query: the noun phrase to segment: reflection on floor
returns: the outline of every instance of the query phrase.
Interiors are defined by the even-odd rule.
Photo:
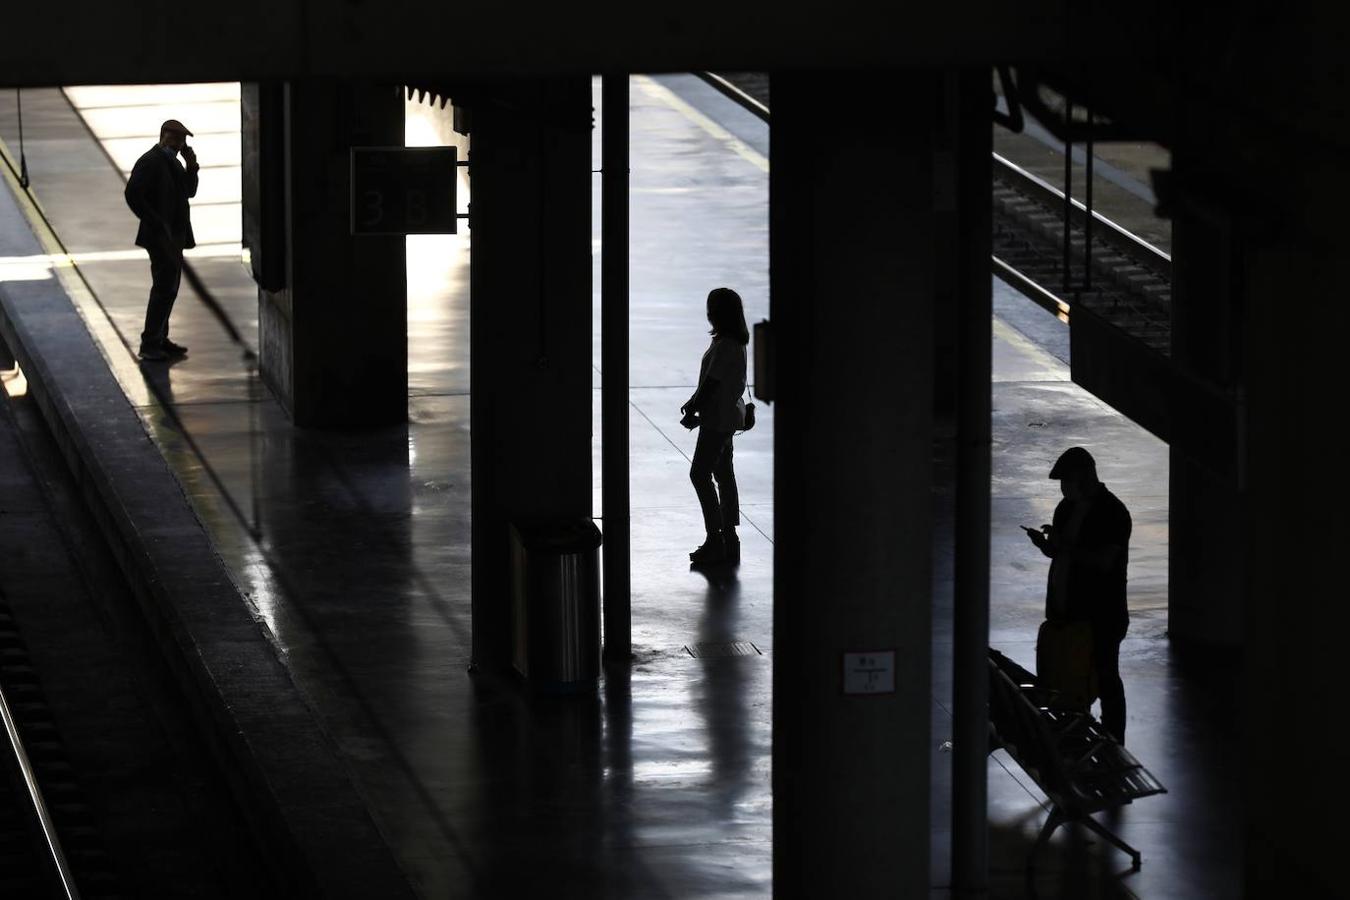
[[[632,95],[632,466],[635,665],[630,672],[609,672],[596,697],[542,698],[465,670],[469,645],[467,237],[409,238],[411,421],[407,427],[358,434],[295,431],[206,308],[186,290],[173,317],[173,337],[192,348],[188,360],[170,368],[138,367],[119,336],[138,333],[149,278],[143,258],[93,256],[80,267],[95,295],[81,309],[152,436],[163,449],[250,601],[268,623],[423,895],[503,897],[549,890],[575,896],[656,897],[764,896],[771,876],[770,718],[773,410],[736,447],[746,519],[740,575],[708,580],[680,564],[701,530],[685,472],[695,438],[675,423],[707,338],[701,305],[708,288],[726,283],[743,293],[751,322],[767,316],[767,132],[764,126],[688,76],[635,79]],[[1223,724],[1171,662],[1165,639],[1167,449],[1067,381],[1067,342],[1057,324],[997,284],[992,642],[1025,664],[1040,615],[1046,568],[1015,526],[1047,521],[1057,495],[1045,472],[1064,445],[1090,446],[1107,481],[1135,514],[1130,596],[1135,621],[1121,658],[1131,705],[1130,746],[1173,791],[1121,813],[1119,831],[1144,851],[1144,871],[1117,880],[1122,860],[1100,850],[1071,854],[1071,834],[1058,835],[1043,864],[1042,896],[1231,896],[1231,764],[1222,752]],[[150,123],[173,116],[202,131],[201,153],[229,165],[230,117],[218,85],[180,95],[149,88],[25,92],[26,127],[37,194],[72,252],[106,254],[129,249],[135,226],[121,199],[120,172]],[[1044,815],[1033,785],[1000,753],[989,766],[996,896],[1021,896],[1020,859]],[[938,528],[936,589],[934,745],[949,733],[951,553],[948,531]],[[237,259],[207,257],[193,262],[248,347],[256,346],[256,297]],[[934,746],[934,885],[946,885],[948,757]],[[686,643],[752,640],[764,655],[695,660]],[[213,202],[237,201],[237,169],[203,171]],[[939,465],[938,522],[950,527],[950,467]],[[417,119],[440,113],[410,104],[410,134],[435,132]],[[11,141],[12,109],[0,103],[0,135]],[[159,405],[167,398],[178,411],[176,424]]]

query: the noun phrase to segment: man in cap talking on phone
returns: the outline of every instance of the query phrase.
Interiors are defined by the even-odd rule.
[[[136,161],[125,191],[125,200],[140,222],[135,244],[146,249],[150,258],[152,283],[139,350],[140,358],[151,362],[186,357],[187,348],[168,339],[168,321],[178,292],[183,263],[183,251],[195,246],[188,200],[197,193],[199,165],[194,151],[185,140],[193,134],[180,122],[172,118],[161,125],[159,141]]]

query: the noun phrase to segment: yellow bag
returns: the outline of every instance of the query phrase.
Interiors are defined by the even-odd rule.
[[[1098,687],[1093,655],[1093,634],[1091,624],[1086,621],[1063,623],[1045,620],[1039,628],[1036,647],[1036,663],[1038,686],[1056,692],[1049,705],[1063,708],[1087,710],[1098,696]]]

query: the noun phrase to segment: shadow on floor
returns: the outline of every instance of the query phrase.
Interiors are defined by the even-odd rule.
[[[1045,815],[1042,809],[1036,808],[1014,820],[1003,823],[991,823],[989,837],[990,900],[1096,900],[1100,898],[1131,898],[1136,896],[1128,885],[1132,872],[1128,857],[1106,844],[1082,826],[1066,825],[1058,829],[1053,840],[1039,852],[1034,870],[1028,867],[1028,860]],[[1110,828],[1114,825],[1111,815],[1103,815],[1099,820]]]

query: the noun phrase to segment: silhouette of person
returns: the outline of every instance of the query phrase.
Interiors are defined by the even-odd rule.
[[[1052,561],[1048,578],[1046,619],[1057,622],[1089,622],[1093,637],[1093,664],[1097,674],[1102,724],[1123,746],[1126,721],[1125,693],[1118,666],[1119,648],[1129,625],[1126,591],[1128,547],[1132,526],[1130,514],[1122,502],[1098,479],[1094,458],[1083,447],[1070,447],[1055,463],[1048,477],[1059,480],[1064,499],[1057,505],[1051,525],[1043,525],[1040,532],[1025,527],[1030,540]]]
[[[138,159],[133,168],[124,194],[127,204],[140,220],[135,244],[146,249],[150,258],[152,283],[138,355],[144,360],[156,361],[186,356],[187,348],[168,339],[168,322],[179,288],[183,262],[183,251],[196,246],[190,219],[189,199],[197,193],[199,166],[195,152],[185,141],[192,133],[180,122],[171,118],[162,123],[158,142]],[[176,161],[181,152],[186,166]]]
[[[702,358],[696,391],[681,408],[684,427],[700,429],[689,474],[703,513],[706,541],[689,555],[694,565],[740,561],[740,542],[735,529],[740,523],[738,494],[733,462],[733,434],[744,427],[745,405],[742,398],[746,385],[748,331],[741,298],[734,290],[722,287],[709,292],[706,313],[712,339]]]

